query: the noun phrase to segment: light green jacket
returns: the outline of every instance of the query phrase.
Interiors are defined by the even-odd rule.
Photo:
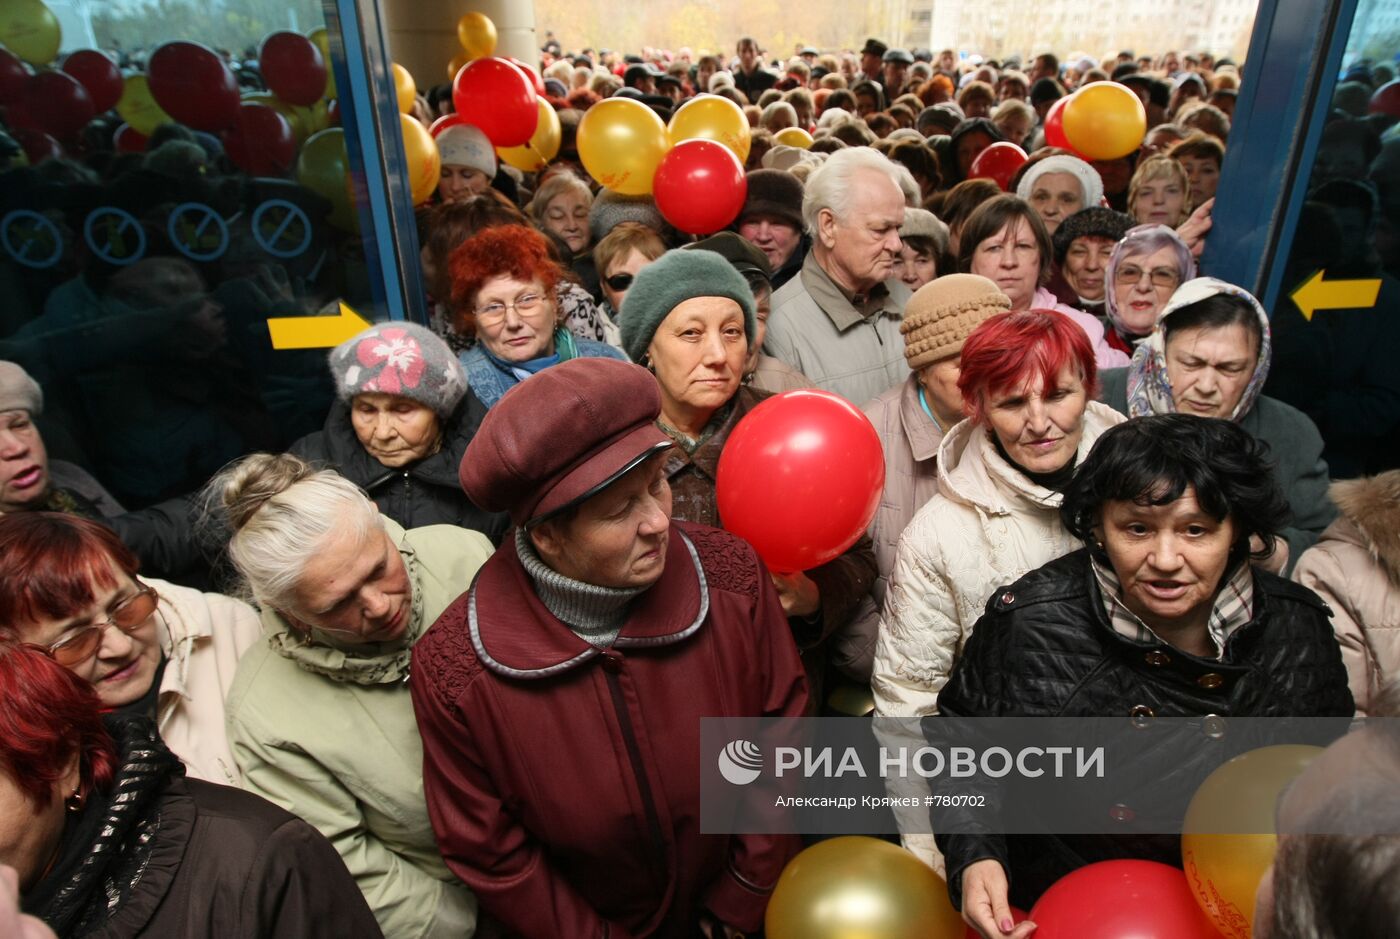
[[[477,532],[443,524],[406,531],[386,518],[384,524],[409,569],[413,592],[413,612],[406,638],[396,643],[334,647],[316,632],[306,642],[272,609],[261,613],[265,640],[244,653],[226,704],[229,739],[246,788],[302,817],[332,841],[364,894],[386,937],[397,939],[461,939],[475,932],[477,900],[445,867],[436,846],[424,799],[421,743],[407,684],[409,649],[449,604],[468,588],[477,570],[493,552],[488,540]]]

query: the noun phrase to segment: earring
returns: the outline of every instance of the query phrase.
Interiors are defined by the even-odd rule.
[[[65,808],[68,813],[76,814],[82,810],[85,800],[83,793],[79,790],[75,788],[74,792],[65,799]]]

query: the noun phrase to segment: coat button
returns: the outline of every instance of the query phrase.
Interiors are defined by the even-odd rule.
[[[620,659],[612,655],[605,653],[602,657],[602,667],[607,671],[611,673],[617,673],[621,671],[622,667],[622,663]]]
[[[1221,688],[1224,684],[1224,677],[1217,673],[1207,673],[1197,678],[1197,684],[1202,688],[1208,690],[1215,690]]]
[[[1000,602],[1005,605],[1009,605],[1013,603],[1015,598],[1013,592],[1006,592],[1001,595]]]
[[[1160,650],[1152,650],[1145,654],[1145,661],[1150,665],[1157,667],[1164,666],[1170,664],[1171,659],[1169,655]]]
[[[1224,737],[1226,732],[1226,722],[1224,718],[1218,715],[1211,714],[1205,717],[1202,723],[1202,731],[1204,735],[1212,739],[1220,739]]]
[[[1109,815],[1114,821],[1121,822],[1127,822],[1132,821],[1135,817],[1135,811],[1124,804],[1119,803],[1112,806],[1109,810]]]
[[[1145,705],[1136,705],[1130,709],[1130,720],[1133,726],[1140,729],[1145,728],[1150,725],[1155,716],[1154,711],[1149,707]]]

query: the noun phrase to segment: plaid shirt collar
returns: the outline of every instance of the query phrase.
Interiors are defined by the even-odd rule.
[[[1225,645],[1229,637],[1253,618],[1253,577],[1250,563],[1238,564],[1235,571],[1219,589],[1208,620],[1208,633],[1215,647],[1217,660],[1223,658]],[[1160,638],[1134,613],[1123,603],[1121,582],[1112,568],[1091,555],[1091,563],[1100,589],[1102,602],[1112,627],[1118,634],[1130,640],[1141,643],[1162,642]]]

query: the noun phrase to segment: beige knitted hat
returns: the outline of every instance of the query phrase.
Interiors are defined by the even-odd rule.
[[[977,275],[959,273],[938,277],[915,292],[906,307],[901,328],[906,343],[905,354],[909,367],[916,371],[939,360],[959,354],[967,337],[988,317],[1011,309],[1011,302],[991,280]]]

